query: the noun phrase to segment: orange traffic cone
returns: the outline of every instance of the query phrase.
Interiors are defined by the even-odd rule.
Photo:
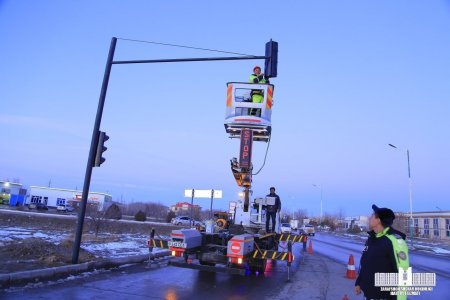
[[[311,239],[309,242],[308,250],[308,254],[313,254],[312,243]]]
[[[346,273],[346,277],[349,279],[356,279],[356,273],[355,268],[354,259],[353,255],[350,255],[349,259]]]
[[[348,296],[347,295],[346,293],[342,299],[343,300],[349,300]]]

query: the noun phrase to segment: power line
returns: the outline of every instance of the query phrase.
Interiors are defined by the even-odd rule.
[[[246,54],[226,51],[213,49],[204,48],[189,46],[173,44],[149,41],[140,40],[123,38],[118,38],[116,39],[127,41],[137,42],[153,44],[158,45],[168,46],[175,47],[186,48],[206,51],[223,53],[240,55],[245,56],[255,56],[253,55]]]
[[[253,175],[258,175],[263,168],[266,162],[266,160],[270,144],[270,140],[271,140],[269,136],[268,144],[267,146],[265,155],[263,163],[261,167],[256,173],[252,174]]]

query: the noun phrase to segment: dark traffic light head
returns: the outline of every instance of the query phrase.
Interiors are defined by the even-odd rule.
[[[107,136],[105,132],[100,131],[99,133],[99,137],[98,141],[96,154],[94,163],[94,167],[100,167],[100,166],[106,159],[102,156],[103,154],[107,149],[108,148],[104,146],[104,144],[108,139],[109,141],[109,136]]]
[[[269,78],[277,77],[277,73],[278,53],[278,43],[274,41],[270,40],[270,41],[266,43],[265,56],[269,58],[265,58],[265,68],[264,72],[266,77]]]

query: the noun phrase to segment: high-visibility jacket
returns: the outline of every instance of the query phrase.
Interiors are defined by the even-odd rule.
[[[263,103],[264,101],[264,95],[262,90],[255,89],[251,91],[251,99],[253,103]],[[257,83],[265,84],[266,80],[263,75],[250,74],[249,81],[251,83],[259,84]],[[249,114],[252,115],[256,115],[260,114],[260,109],[259,109],[254,108],[249,110]]]
[[[406,242],[402,237],[402,236],[396,233],[391,234],[387,233],[389,231],[385,230],[386,232],[385,234],[389,239],[392,242],[393,248],[398,270],[402,269],[406,272],[410,266],[409,262],[409,258],[408,249]],[[396,300],[400,300],[407,299],[407,295],[398,295]]]
[[[256,89],[251,91],[251,98],[253,103],[262,103],[264,99],[263,92],[259,90]],[[264,84],[267,82],[266,81],[263,75],[259,75],[254,74],[250,75],[249,80],[250,83],[259,83]]]
[[[256,83],[256,84],[260,83],[263,84],[267,83],[263,75],[261,75],[251,74],[249,78],[249,82],[252,83]]]

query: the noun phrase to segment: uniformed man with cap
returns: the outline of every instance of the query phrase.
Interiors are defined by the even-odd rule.
[[[380,287],[375,287],[375,273],[397,273],[401,267],[406,273],[409,266],[409,260],[408,249],[405,240],[405,234],[391,227],[396,216],[390,208],[380,208],[372,204],[373,213],[369,220],[370,229],[369,236],[361,257],[359,273],[355,283],[355,292],[357,295],[363,292],[366,299],[406,299],[406,296],[394,296],[390,295],[390,291],[381,291]]]

